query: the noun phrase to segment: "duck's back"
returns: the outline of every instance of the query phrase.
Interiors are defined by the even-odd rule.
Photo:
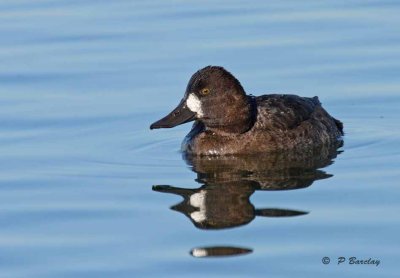
[[[270,94],[272,95],[265,95],[256,97],[257,109],[257,113],[256,128],[267,130],[289,130],[295,128],[305,121],[309,120],[313,113],[320,107],[320,103],[317,97],[311,98],[301,97],[293,95]]]
[[[343,134],[343,128],[342,123],[331,116],[322,107],[318,97],[311,98],[294,95],[271,94],[257,97],[255,99],[257,107],[257,114],[255,124],[253,128],[253,133],[261,133],[268,134],[272,141],[278,145],[289,147],[291,146],[314,145],[333,142]]]

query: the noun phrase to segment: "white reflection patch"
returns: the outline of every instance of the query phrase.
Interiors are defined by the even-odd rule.
[[[192,250],[192,255],[195,257],[206,257],[208,254],[207,250],[206,250],[202,248],[196,248]]]
[[[206,214],[206,206],[205,202],[206,196],[206,191],[202,190],[201,191],[190,196],[190,205],[196,208],[199,208],[199,210],[194,212],[190,214],[190,216],[194,221],[198,223],[203,221],[207,219]]]

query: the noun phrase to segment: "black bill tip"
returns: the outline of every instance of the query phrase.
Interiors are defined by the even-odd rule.
[[[162,126],[158,124],[157,123],[157,122],[154,123],[150,125],[150,130],[162,128]]]

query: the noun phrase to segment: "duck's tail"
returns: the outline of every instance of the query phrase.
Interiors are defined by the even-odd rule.
[[[315,105],[321,105],[321,101],[320,103],[318,96],[314,96],[313,98],[312,96],[312,101],[313,101]]]
[[[333,119],[334,121],[342,136],[343,135],[344,135],[343,127],[343,123],[340,121],[334,118]]]
[[[333,117],[332,117],[335,123],[335,124],[339,131],[341,135],[344,135],[343,127],[343,123],[342,122],[338,120]],[[314,96],[312,99],[315,104],[317,105],[321,105],[321,101],[320,103],[318,96]]]

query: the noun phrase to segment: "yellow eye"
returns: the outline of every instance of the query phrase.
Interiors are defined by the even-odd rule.
[[[207,88],[203,88],[201,91],[202,96],[203,95],[206,95],[210,93],[210,90]]]

